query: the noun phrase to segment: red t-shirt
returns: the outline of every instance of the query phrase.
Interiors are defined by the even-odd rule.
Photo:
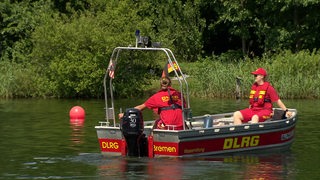
[[[168,91],[169,90],[160,90],[155,94],[148,99],[144,104],[145,104],[147,108],[151,109],[155,112],[158,112],[158,109],[163,107],[167,107],[173,104],[177,104],[177,105],[181,106],[181,93],[170,87],[169,87],[171,98],[172,96],[172,100],[171,102],[170,97]],[[178,108],[174,109],[162,110],[160,113],[160,118],[165,124],[166,125],[174,125],[177,126],[173,129],[178,130],[184,129],[183,128],[183,123],[182,110],[181,108]]]

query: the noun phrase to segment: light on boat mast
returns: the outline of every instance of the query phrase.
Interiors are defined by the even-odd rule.
[[[137,49],[138,45],[138,44],[142,44],[140,34],[140,30],[136,30],[135,34],[136,38],[136,46],[135,46]]]

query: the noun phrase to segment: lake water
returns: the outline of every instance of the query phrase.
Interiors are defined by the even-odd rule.
[[[298,109],[298,121],[295,140],[290,149],[285,151],[243,154],[224,156],[217,156],[193,158],[157,158],[153,159],[145,158],[103,157],[100,153],[94,126],[104,119],[104,100],[0,100],[0,179],[154,179],[259,179],[319,179],[320,175],[319,167],[320,159],[320,102],[316,100],[283,100],[287,106]],[[219,99],[190,99],[194,115],[213,113],[231,112],[248,106],[246,99],[242,101]],[[69,112],[72,106],[81,105],[86,110],[86,119],[84,125],[79,127],[72,126],[69,121]],[[131,107],[144,100],[131,99],[130,101],[122,100],[118,108]],[[151,118],[151,114],[148,110],[144,113],[145,119]]]

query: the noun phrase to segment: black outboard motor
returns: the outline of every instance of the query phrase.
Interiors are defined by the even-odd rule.
[[[128,156],[147,156],[147,140],[143,132],[144,127],[142,114],[140,110],[133,108],[128,108],[130,109],[126,109],[126,111],[120,123],[121,127],[120,126],[123,135],[125,138],[127,144],[128,150]]]

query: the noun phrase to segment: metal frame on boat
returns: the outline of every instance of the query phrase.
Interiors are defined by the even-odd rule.
[[[251,124],[233,125],[232,117],[232,113],[229,113],[191,117],[191,110],[189,100],[189,93],[187,80],[171,50],[167,48],[139,47],[136,42],[136,47],[116,47],[113,52],[109,62],[109,66],[106,72],[104,80],[106,115],[106,121],[100,122],[100,125],[95,126],[102,155],[113,156],[126,156],[130,155],[139,156],[157,157],[166,156],[177,157],[204,156],[255,150],[288,147],[290,146],[294,139],[294,133],[297,120],[297,109],[288,109],[292,112],[292,116],[285,119],[275,120],[270,119],[262,123]],[[179,83],[181,93],[185,98],[186,107],[182,107],[183,112],[184,130],[167,130],[153,129],[153,121],[143,122],[143,125],[133,124],[132,128],[136,128],[137,132],[124,132],[123,124],[116,122],[114,98],[113,93],[113,78],[110,78],[110,73],[114,73],[119,56],[122,51],[158,51],[163,52],[166,56],[166,61],[172,68],[175,76]],[[138,113],[131,109],[132,117],[129,121],[130,125],[138,120]],[[133,136],[134,143],[129,142],[128,136]],[[140,37],[137,35],[137,42]]]

